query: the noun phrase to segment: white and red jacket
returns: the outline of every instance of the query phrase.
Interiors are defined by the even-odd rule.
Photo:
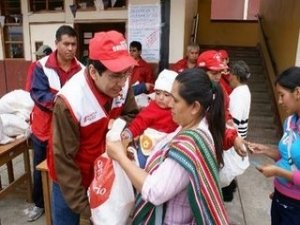
[[[84,187],[88,187],[93,178],[93,164],[95,159],[105,151],[105,137],[108,130],[108,123],[110,119],[115,119],[121,115],[126,102],[129,89],[129,82],[128,79],[120,94],[118,97],[112,99],[98,91],[89,75],[81,73],[77,73],[59,92],[58,95],[63,101],[73,120],[73,125],[79,127],[80,134],[78,138],[80,140],[71,140],[70,142],[74,141],[74,146],[78,145],[80,149],[76,149],[74,160],[72,159],[79,168],[81,173],[82,183]],[[50,146],[48,158],[48,165],[51,178],[57,181],[54,164],[52,144]],[[61,149],[64,148],[65,144],[54,138],[55,154],[60,154]],[[109,110],[105,109],[104,106],[108,99],[111,106]],[[57,120],[59,119],[59,115],[55,114]],[[58,130],[62,130],[64,128],[58,128]],[[59,135],[64,135],[63,133]]]

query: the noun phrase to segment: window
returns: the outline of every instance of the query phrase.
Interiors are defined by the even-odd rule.
[[[29,4],[30,10],[30,11],[34,12],[45,11],[63,11],[64,9],[64,1],[62,0],[30,0],[30,6]]]
[[[256,16],[254,16],[258,13],[260,2],[262,0],[212,0],[211,3],[211,19],[214,20],[251,20],[249,21],[257,20]]]
[[[74,2],[79,10],[90,10],[88,9],[96,10],[94,9],[100,10],[112,8],[117,7],[115,8],[122,7],[126,7],[126,0],[75,0]]]
[[[5,58],[24,58],[23,37],[23,33],[22,20],[20,0],[1,0],[1,15],[4,16],[3,38],[4,40],[4,54]]]
[[[5,57],[8,58],[22,58],[24,57],[23,46],[23,33],[22,29],[24,28],[18,24],[9,24],[11,25],[6,25],[5,24],[4,29]]]

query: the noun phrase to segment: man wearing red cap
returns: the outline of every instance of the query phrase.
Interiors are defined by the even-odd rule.
[[[200,49],[198,44],[195,44],[193,43],[187,46],[186,56],[182,59],[173,64],[170,69],[178,73],[182,72],[185,69],[189,68],[193,68],[197,67],[197,57],[198,59]]]
[[[89,57],[85,71],[76,74],[61,90],[58,94],[53,111],[53,126],[52,143],[49,150],[48,163],[50,177],[53,179],[52,196],[52,217],[54,225],[79,224],[80,214],[90,216],[90,209],[87,194],[87,190],[93,178],[93,164],[95,159],[100,155],[105,152],[105,137],[108,130],[109,121],[121,116],[125,120],[129,121],[137,114],[138,110],[134,98],[133,92],[129,85],[129,76],[134,65],[136,65],[136,61],[129,55],[127,45],[123,35],[115,31],[99,32],[90,40],[89,47]]]

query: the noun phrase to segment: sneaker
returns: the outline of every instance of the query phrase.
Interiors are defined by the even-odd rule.
[[[42,216],[44,212],[44,208],[40,208],[40,207],[35,206],[33,207],[26,212],[28,212],[27,215],[27,221],[30,222],[34,221],[41,217]]]

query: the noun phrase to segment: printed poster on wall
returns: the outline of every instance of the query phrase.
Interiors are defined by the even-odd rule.
[[[148,62],[152,62],[157,63],[160,59],[160,50],[161,16],[161,9],[160,4],[146,5],[135,5],[129,4],[128,13],[128,46],[131,41],[137,41],[141,42],[142,46],[142,57]]]

